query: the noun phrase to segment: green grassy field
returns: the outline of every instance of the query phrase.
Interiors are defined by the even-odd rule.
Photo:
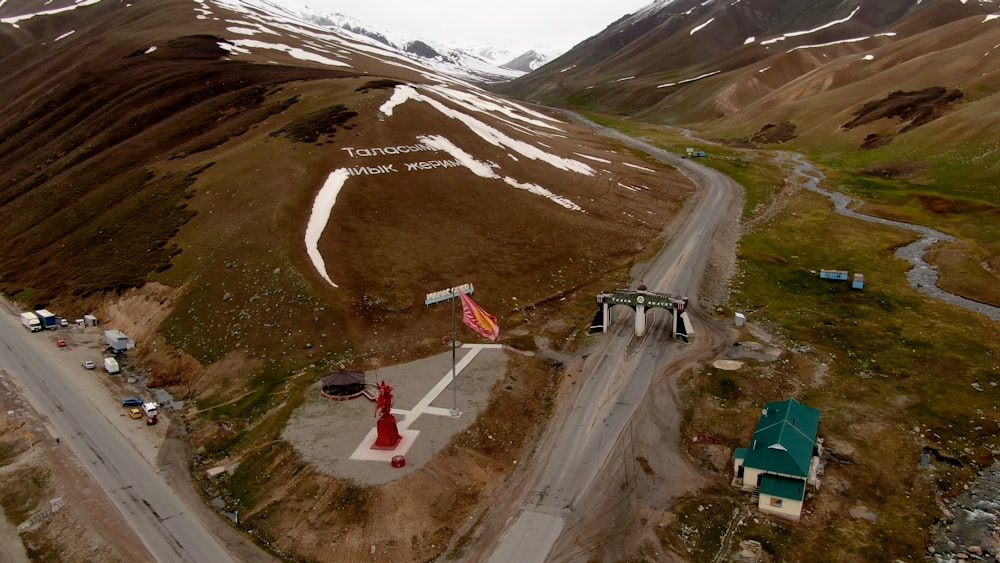
[[[749,495],[735,490],[709,504],[699,495],[678,504],[676,522],[660,533],[663,543],[698,561],[715,557],[736,505],[751,516],[749,523],[733,528],[735,546],[742,539],[754,539],[779,560],[812,561],[906,560],[923,552],[930,528],[942,514],[936,503],[955,494],[992,460],[1000,418],[990,391],[1000,383],[1000,324],[928,297],[905,284],[906,263],[893,257],[893,250],[915,238],[911,232],[838,216],[827,199],[801,189],[784,198],[770,222],[743,236],[738,247],[739,272],[732,281],[732,297],[719,318],[728,319],[736,310],[745,313],[754,330],[745,329],[740,338],[785,350],[776,361],[746,359],[744,368],[734,372],[707,367],[690,374],[683,383],[687,396],[685,436],[712,436],[731,449],[747,445],[763,403],[792,397],[821,410],[820,434],[831,454],[820,490],[809,490],[800,524],[763,517],[749,506]],[[987,224],[963,225],[966,213],[934,214],[929,210],[935,197],[954,201],[925,187],[917,198],[909,185],[830,170],[827,189],[847,184],[853,196],[871,198],[885,216],[895,215],[957,232],[992,232]],[[732,160],[707,157],[702,162],[736,177],[747,189],[745,219],[776,196],[784,180],[779,170],[764,156],[747,155],[737,168]],[[603,122],[672,150],[686,145],[675,133],[606,118]],[[848,283],[819,279],[821,268],[864,272],[867,284],[863,291],[851,290]],[[928,470],[917,467],[923,446],[934,447],[957,465],[935,461]],[[873,518],[853,517],[849,510],[862,507],[877,515]],[[732,473],[719,472],[717,479],[728,483]],[[711,147],[708,154],[728,154],[728,150]]]

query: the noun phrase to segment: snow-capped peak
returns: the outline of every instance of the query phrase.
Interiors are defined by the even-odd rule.
[[[366,37],[446,74],[472,82],[491,83],[508,81],[534,70],[560,54],[548,48],[541,48],[518,54],[505,49],[483,44],[441,44],[428,39],[395,37],[353,17],[338,13],[326,13],[302,11],[299,16],[316,24]]]

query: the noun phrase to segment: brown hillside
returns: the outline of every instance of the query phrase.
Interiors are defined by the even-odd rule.
[[[425,172],[420,176],[364,176],[351,181],[340,198],[322,248],[342,290],[331,291],[324,282],[305,282],[337,306],[327,310],[332,322],[359,322],[359,335],[419,311],[422,293],[462,276],[507,289],[508,303],[486,303],[502,313],[556,294],[583,279],[599,277],[630,259],[638,242],[657,235],[677,203],[654,192],[631,194],[617,185],[648,183],[647,174],[610,164],[590,177],[564,173],[528,158],[517,161],[471,134],[449,131],[456,123],[433,112],[402,110],[391,127],[381,122],[376,109],[402,80],[369,78],[322,90],[305,85],[359,75],[359,71],[319,64],[275,65],[250,62],[271,56],[286,63],[296,60],[279,51],[246,54],[247,61],[232,60],[220,45],[242,38],[207,20],[198,25],[200,32],[164,38],[144,35],[150,16],[169,23],[157,29],[161,35],[191,16],[187,4],[165,1],[127,10],[71,11],[52,19],[31,18],[17,32],[18,41],[31,31],[42,37],[57,33],[59,25],[84,29],[98,14],[114,24],[120,44],[78,32],[47,47],[31,43],[7,56],[16,82],[5,94],[11,104],[3,115],[4,187],[0,194],[5,214],[2,249],[7,258],[0,288],[27,299],[30,306],[60,302],[69,307],[82,306],[89,297],[140,285],[153,273],[172,284],[186,284],[197,270],[241,261],[247,252],[267,254],[272,242],[284,246],[278,263],[266,259],[266,269],[297,273],[296,285],[316,276],[302,249],[302,234],[313,194],[333,167],[370,164],[359,159],[349,163],[342,146],[371,147],[414,144],[420,134],[443,134],[484,160],[517,167],[520,182],[555,185],[589,208],[583,213],[565,211],[527,192],[498,187],[459,168]],[[225,354],[212,343],[226,340],[190,315],[170,322],[204,362]],[[249,202],[272,198],[276,211],[263,216],[240,205],[226,205],[226,221],[218,223],[219,193]],[[568,155],[591,149],[563,133],[544,141],[545,150]],[[396,68],[397,75],[411,81],[420,78],[381,58],[358,54],[367,72]],[[220,308],[209,289],[195,286],[188,295],[196,310]],[[231,237],[245,219],[278,236],[258,242],[247,234]],[[213,314],[240,315],[242,291],[228,291],[234,297]],[[271,346],[263,336],[250,338],[263,354]],[[662,220],[639,220],[651,204]],[[240,163],[250,154],[257,164],[251,169]],[[201,246],[208,236],[227,245]],[[357,341],[352,335],[339,341],[338,349]],[[42,66],[30,55],[46,51]],[[301,306],[316,308],[309,298]]]
[[[449,306],[424,307],[424,294],[466,281],[475,284],[477,302],[501,319],[501,341],[532,350],[538,333],[560,343],[573,342],[590,318],[594,292],[623,283],[635,259],[655,247],[690,193],[690,183],[677,172],[632,153],[548,111],[507,101],[436,75],[392,53],[268,15],[263,8],[236,13],[214,3],[148,0],[130,5],[102,2],[0,28],[5,86],[0,95],[0,208],[3,212],[0,287],[24,306],[46,305],[70,319],[90,310],[139,339],[139,355],[154,384],[166,385],[190,406],[188,428],[200,464],[241,462],[232,480],[202,484],[238,507],[262,540],[292,557],[318,558],[327,552],[326,531],[346,528],[357,554],[368,551],[371,530],[378,529],[378,543],[398,545],[399,561],[432,558],[504,478],[540,419],[559,369],[532,358],[517,362],[517,376],[531,382],[497,399],[476,431],[503,439],[501,446],[461,437],[425,471],[382,495],[310,469],[280,433],[315,375],[342,366],[368,370],[443,351],[452,324]],[[404,531],[376,518],[395,491],[409,487],[428,491],[426,498],[401,498],[392,508],[418,515]],[[305,519],[315,505],[311,491],[324,491],[334,509]],[[318,197],[338,177],[342,182],[332,202]],[[545,328],[556,314],[579,320]],[[467,488],[451,486],[471,473],[479,477]],[[309,223],[318,210],[330,213],[323,222]],[[285,542],[289,529],[304,541]],[[310,226],[320,232],[310,248]]]
[[[448,350],[453,318],[449,305],[424,306],[425,294],[464,282],[474,283],[476,301],[501,319],[501,343],[526,351],[574,346],[588,327],[596,291],[628,283],[633,264],[656,248],[692,191],[682,174],[534,105],[517,103],[453,80],[378,47],[242,3],[163,0],[85,5],[26,0],[0,6],[4,18],[31,9],[76,8],[0,27],[0,211],[0,289],[25,307],[47,306],[70,319],[90,311],[141,340],[132,360],[184,402],[194,461],[203,491],[243,515],[242,529],[294,560],[360,560],[377,544],[399,561],[432,560],[496,494],[548,415],[567,366],[535,356],[515,356],[480,418],[411,476],[383,487],[365,486],[325,473],[282,434],[322,372],[343,368],[372,371]],[[624,113],[639,120],[697,126],[699,132],[761,144],[853,151],[870,135],[929,145],[995,144],[998,27],[983,20],[987,7],[964,4],[947,13],[941,1],[860,3],[767,0],[717,4],[683,0],[645,18],[626,17],[566,56],[503,89],[529,99]],[[931,170],[922,153],[866,163],[861,171],[898,178]],[[960,211],[985,215],[996,208],[960,205],[965,200],[922,197],[918,204],[943,216]],[[225,464],[227,475],[209,481],[203,470]],[[459,339],[478,338],[460,325]],[[989,173],[996,159],[974,167]]]
[[[219,38],[194,35],[173,40],[149,55],[133,54],[124,58],[90,62],[23,111],[9,113],[0,136],[4,159],[0,197],[7,219],[0,227],[0,251],[7,257],[2,289],[12,295],[30,287],[36,305],[70,294],[81,297],[142,284],[145,275],[169,267],[169,258],[179,250],[170,240],[192,215],[183,202],[198,172],[155,174],[150,167],[154,162],[202,152],[246,132],[249,127],[295,102],[291,96],[265,104],[265,95],[271,87],[290,81],[344,75],[335,71],[220,62]]]
[[[856,111],[852,120],[841,127],[846,130],[862,126],[881,119],[897,119],[906,124],[899,128],[897,135],[901,134],[939,118],[947,111],[949,106],[964,95],[958,90],[949,91],[941,87],[933,87],[921,91],[911,92],[896,91],[891,93],[884,99],[867,103]],[[873,148],[890,142],[894,135],[871,134],[861,148]]]

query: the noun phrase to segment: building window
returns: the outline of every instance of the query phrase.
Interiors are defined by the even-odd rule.
[[[784,499],[774,497],[770,497],[769,501],[770,505],[770,506],[779,508],[782,507],[782,500]]]

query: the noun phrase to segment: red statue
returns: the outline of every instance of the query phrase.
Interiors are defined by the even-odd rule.
[[[402,438],[398,431],[395,416],[391,414],[391,409],[393,400],[392,391],[392,387],[386,384],[384,380],[379,384],[379,394],[376,403],[374,415],[378,417],[377,426],[377,438],[371,449],[394,449],[398,444]]]
[[[378,386],[379,392],[376,402],[374,416],[382,418],[387,418],[391,417],[391,408],[393,400],[392,391],[393,388],[387,384],[383,379]]]

